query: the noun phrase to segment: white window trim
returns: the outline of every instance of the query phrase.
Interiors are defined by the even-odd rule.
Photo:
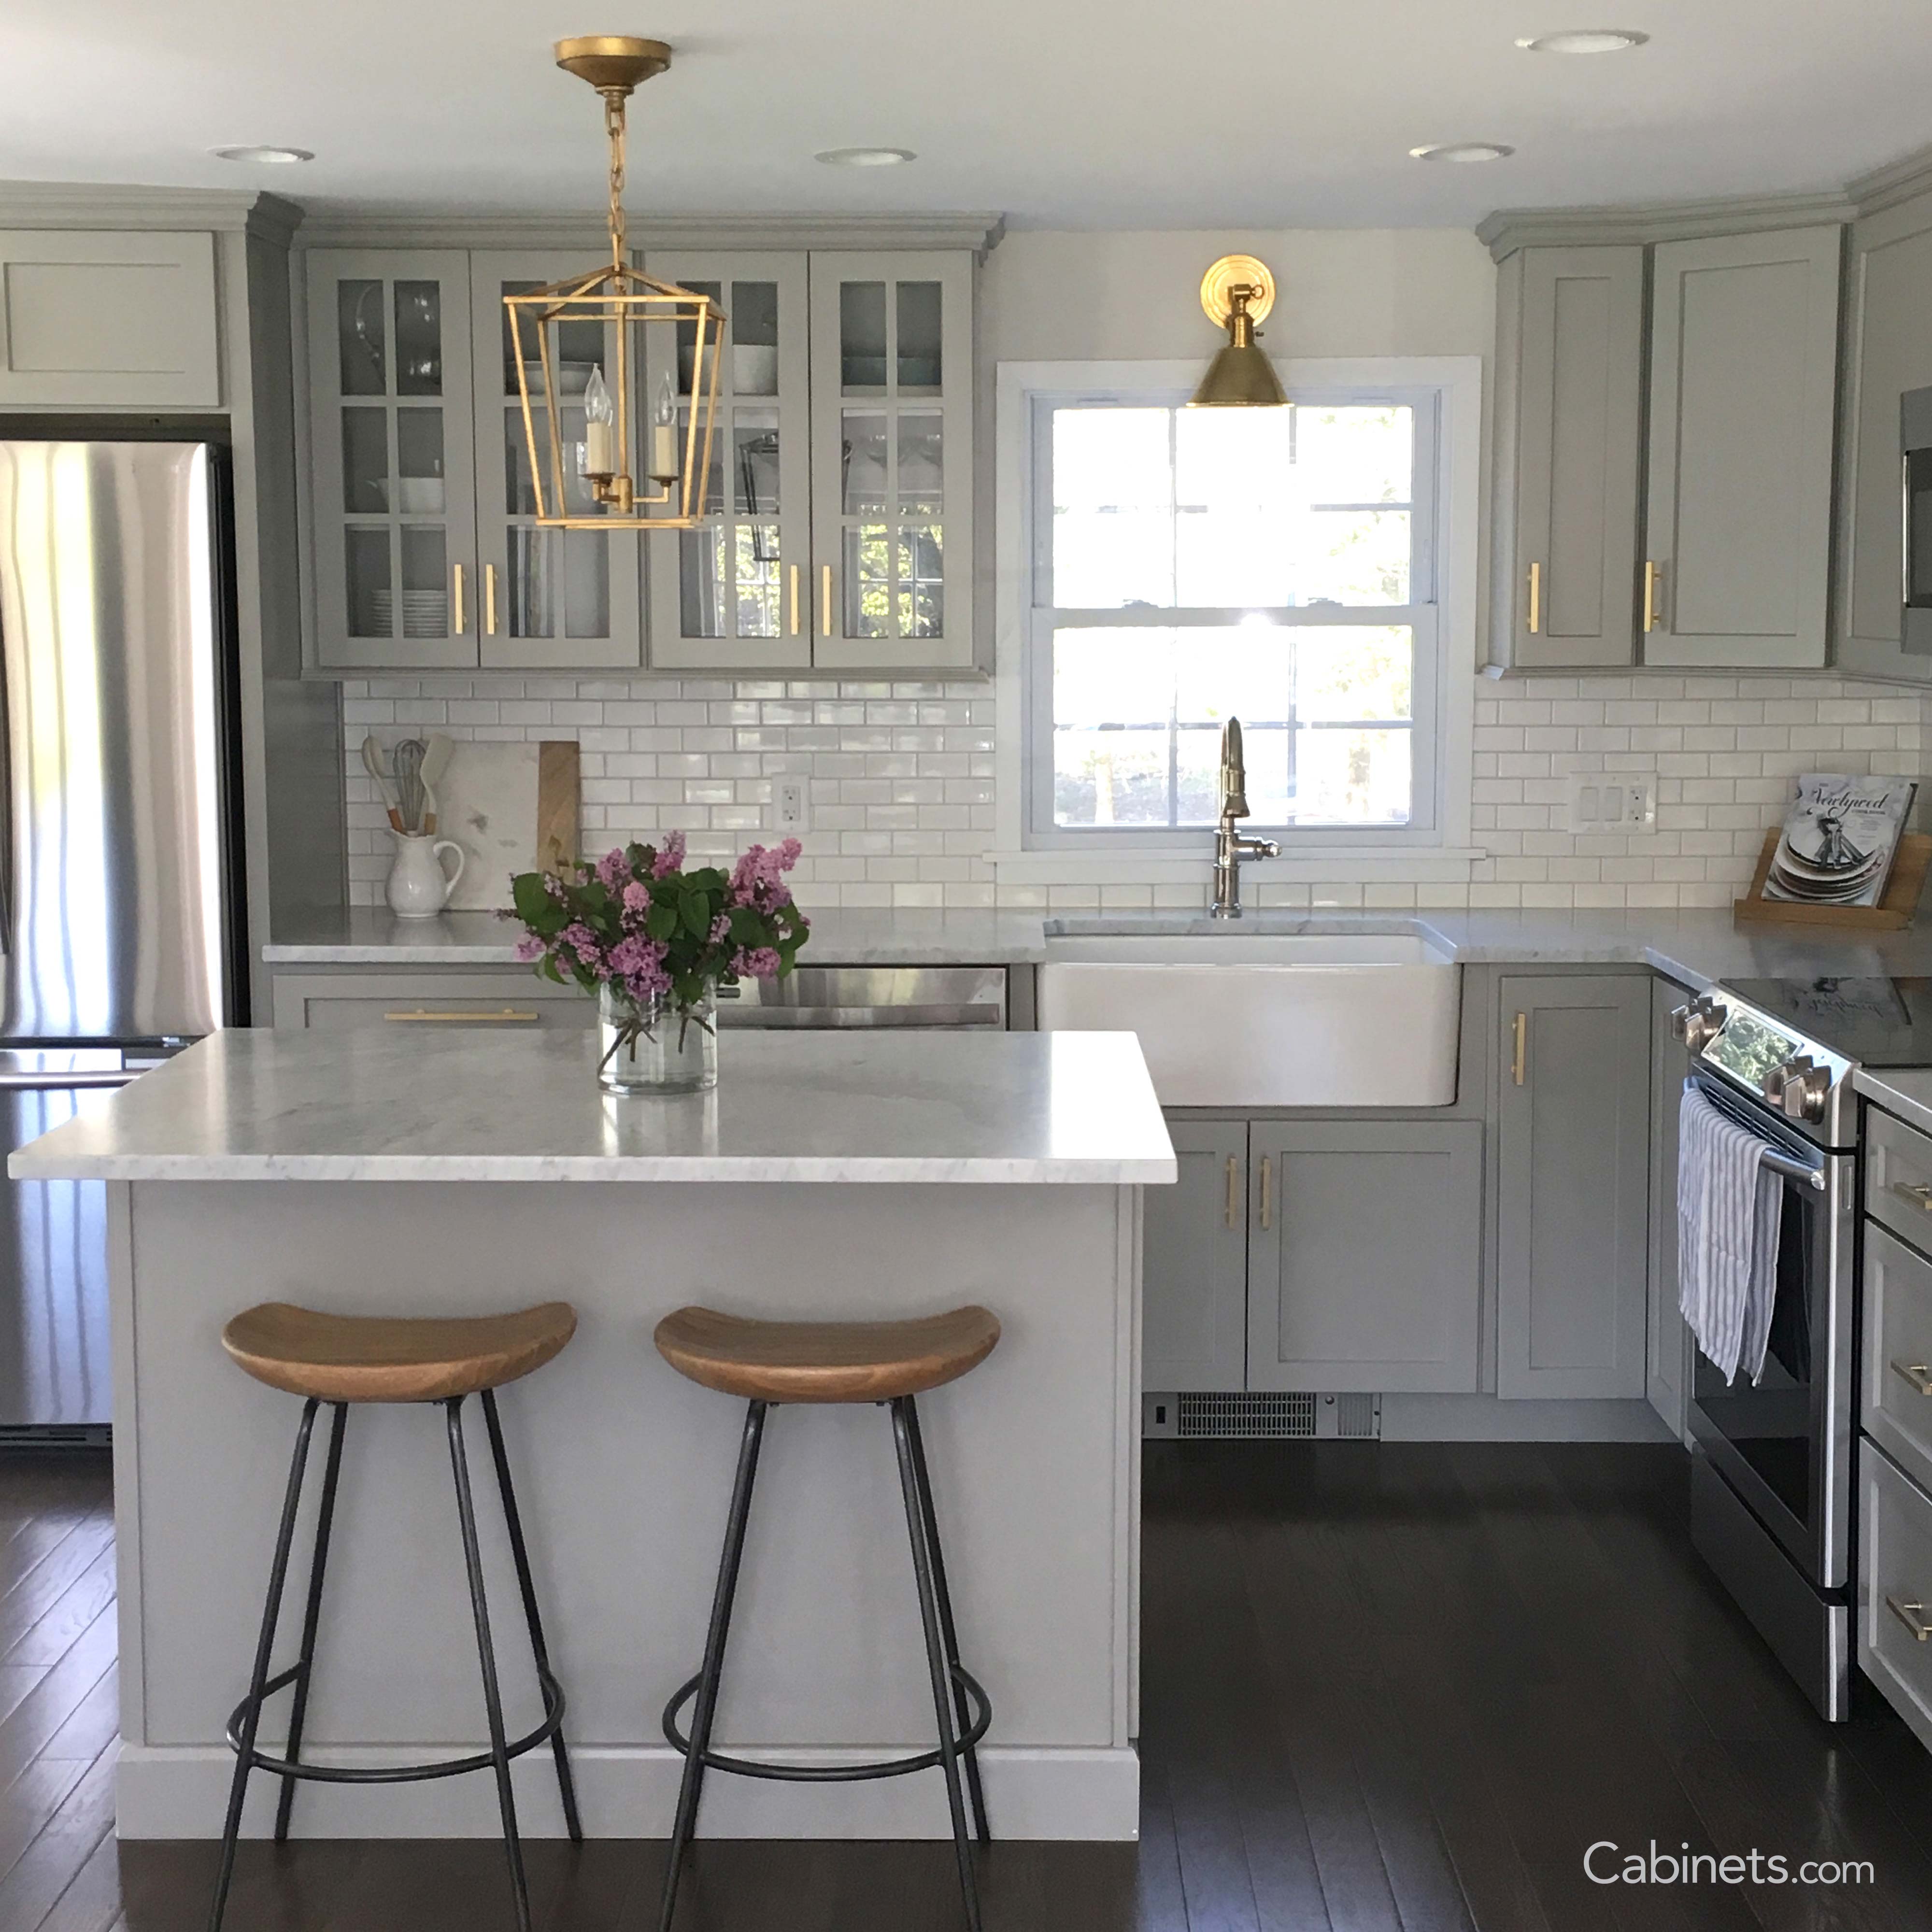
[[[1470,844],[1480,537],[1481,364],[1480,357],[1359,358],[1284,358],[1276,366],[1288,388],[1428,388],[1440,392],[1437,487],[1439,657],[1436,696],[1433,831],[1427,843],[1324,830],[1320,842],[1277,860],[1247,862],[1259,877],[1283,881],[1466,880],[1471,861],[1486,855]],[[1194,362],[1002,362],[997,366],[995,550],[996,848],[990,856],[1002,884],[1197,884],[1210,875],[1212,833],[1204,829],[1124,849],[1026,848],[1026,644],[1030,625],[1033,401],[1037,395],[1118,390],[1124,398],[1190,387],[1200,373]]]

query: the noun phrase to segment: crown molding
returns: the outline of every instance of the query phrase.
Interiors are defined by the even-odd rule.
[[[1918,149],[1854,179],[1847,189],[1861,216],[1876,214],[1932,188],[1932,148]]]
[[[259,191],[36,182],[0,181],[0,226],[26,229],[242,231],[287,245],[304,218],[302,206],[281,196]]]
[[[986,212],[661,214],[631,218],[626,233],[632,248],[712,248],[724,249],[873,248],[969,248],[983,258],[1004,233],[1004,215]],[[367,206],[333,202],[311,208],[301,232],[303,248],[446,248],[584,250],[595,254],[608,247],[608,227],[601,212],[458,212],[425,205]]]
[[[1535,246],[1642,244],[1850,221],[1860,211],[1846,193],[1761,197],[1726,197],[1625,207],[1589,207],[1498,211],[1484,218],[1474,232],[1498,262],[1521,248]]]

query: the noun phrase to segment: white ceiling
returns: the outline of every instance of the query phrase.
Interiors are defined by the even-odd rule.
[[[438,202],[478,208],[595,209],[603,193],[598,103],[550,63],[550,41],[564,33],[629,30],[664,38],[676,50],[673,68],[634,100],[632,212],[992,209],[1020,226],[1090,228],[1469,224],[1491,208],[1821,189],[1932,141],[1932,40],[1926,0],[1223,0],[1217,5],[1142,0],[660,0],[614,9],[604,0],[7,0],[0,10],[0,178],[272,188],[305,202]],[[1519,52],[1517,35],[1605,23],[1648,30],[1650,46],[1613,56],[1565,58]],[[1513,143],[1514,158],[1478,167],[1412,162],[1412,146],[1468,139]],[[920,158],[901,169],[862,172],[814,164],[814,151],[853,144],[907,146]],[[248,142],[303,146],[319,158],[302,168],[241,167],[207,158],[209,147]]]

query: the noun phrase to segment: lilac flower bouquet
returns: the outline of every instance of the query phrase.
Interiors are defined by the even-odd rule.
[[[612,850],[595,863],[517,875],[512,881],[514,915],[525,927],[518,956],[556,984],[574,983],[598,999],[603,1047],[599,1081],[613,1090],[693,1090],[716,1084],[715,988],[746,978],[778,979],[789,974],[809,929],[784,880],[802,849],[795,838],[770,849],[753,844],[728,872],[715,866],[686,868],[686,837],[674,830],[657,847],[636,842]]]

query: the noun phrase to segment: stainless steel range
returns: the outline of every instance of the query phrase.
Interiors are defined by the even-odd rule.
[[[1724,986],[1677,1010],[1672,1020],[1690,1054],[1688,1078],[1711,1101],[1767,1143],[1764,1164],[1783,1184],[1775,1296],[1765,1371],[1755,1384],[1743,1375],[1730,1383],[1700,1349],[1696,1352],[1688,1418],[1695,1442],[1692,1494],[1693,1543],[1828,1720],[1848,1715],[1851,1658],[1852,1468],[1856,1408],[1857,1110],[1850,1078],[1859,1061],[1826,1040],[1852,1041],[1871,1031],[1856,1022],[1868,996],[1856,990],[1892,982],[1771,982]]]

